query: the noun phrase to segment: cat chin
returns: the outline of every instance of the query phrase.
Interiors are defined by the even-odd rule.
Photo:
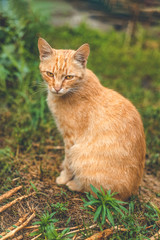
[[[51,93],[55,96],[59,96],[57,97],[65,95],[65,93],[60,93],[52,92],[51,90]]]
[[[62,88],[58,93],[54,90],[48,90],[55,96],[62,96],[66,94],[67,92],[68,91],[65,92]],[[61,92],[61,90],[62,90],[62,91]]]

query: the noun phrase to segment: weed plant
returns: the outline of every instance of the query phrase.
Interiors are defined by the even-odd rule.
[[[48,212],[44,213],[41,217],[40,215],[40,221],[34,222],[33,226],[34,225],[39,225],[39,229],[37,233],[36,231],[33,235],[42,233],[46,231],[46,227],[51,224],[55,223],[59,220],[53,218],[53,217],[55,214],[55,212],[54,212],[50,214],[48,213],[50,212]]]
[[[91,187],[93,194],[87,192],[86,195],[87,200],[83,198],[84,205],[84,209],[86,209],[89,214],[93,215],[94,221],[98,223],[100,230],[103,230],[103,228],[108,228],[108,221],[105,220],[108,219],[111,226],[123,226],[126,230],[125,232],[121,232],[117,231],[117,233],[109,239],[123,239],[130,240],[134,239],[137,240],[147,239],[148,229],[151,226],[158,231],[159,227],[158,221],[160,216],[160,211],[157,206],[149,202],[145,203],[140,202],[138,199],[131,199],[129,203],[123,202],[116,199],[113,197],[118,193],[111,193],[110,189],[109,191],[105,192],[101,186],[101,190],[96,189],[92,184]],[[126,207],[122,206],[125,204]]]
[[[55,224],[58,220],[52,217],[57,213],[55,212],[51,213],[51,215],[48,211],[38,218],[40,218],[40,221],[37,221],[32,224],[35,225],[39,225],[38,230],[30,234],[30,236],[38,236],[42,239],[51,240],[59,240],[64,239],[62,240],[67,240],[72,239],[69,236],[74,236],[68,234],[68,236],[69,237],[65,236],[70,230],[69,228],[65,228],[63,231],[59,232],[57,230],[55,226]]]
[[[118,215],[124,216],[124,214],[123,212],[127,213],[128,212],[126,208],[121,205],[127,203],[118,200],[113,197],[114,196],[118,193],[111,193],[111,190],[108,190],[106,193],[102,187],[101,186],[101,191],[97,189],[92,185],[91,184],[91,188],[96,197],[95,197],[90,193],[86,193],[86,196],[89,201],[87,201],[84,199],[83,198],[84,204],[84,206],[89,212],[90,213],[94,215],[94,221],[97,221],[98,224],[101,230],[102,230],[102,226],[106,223],[106,219],[107,217],[109,221],[112,226],[116,225],[115,224],[114,221],[114,217]]]
[[[55,204],[51,204],[52,208],[55,209],[56,212],[60,214],[63,214],[68,210],[67,205],[68,207],[68,202],[62,203],[64,202],[58,202]]]

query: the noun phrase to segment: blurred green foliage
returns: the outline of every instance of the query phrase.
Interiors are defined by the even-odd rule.
[[[0,115],[1,135],[3,139],[2,148],[9,147],[15,152],[18,145],[22,151],[29,151],[33,141],[43,142],[44,138],[51,136],[58,137],[56,127],[48,110],[45,98],[46,98],[45,89],[42,83],[38,68],[39,60],[37,46],[38,35],[44,38],[55,48],[66,48],[75,49],[85,42],[89,42],[91,49],[91,53],[88,62],[88,68],[94,71],[101,81],[103,85],[116,90],[132,101],[142,115],[146,135],[147,147],[147,164],[157,168],[160,164],[160,103],[160,55],[159,48],[160,44],[157,39],[158,47],[154,48],[146,44],[147,40],[154,41],[144,29],[139,25],[136,44],[131,46],[125,45],[125,32],[117,32],[113,30],[107,33],[89,29],[84,23],[76,28],[71,28],[67,26],[56,28],[49,23],[49,18],[43,15],[40,15],[39,11],[33,11],[33,1],[19,0],[10,0],[8,6],[7,10],[0,13],[1,24],[0,29],[0,98],[1,104]]]

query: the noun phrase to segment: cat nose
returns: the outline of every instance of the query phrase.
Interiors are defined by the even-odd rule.
[[[57,93],[61,90],[61,87],[57,86],[54,87],[54,88]]]

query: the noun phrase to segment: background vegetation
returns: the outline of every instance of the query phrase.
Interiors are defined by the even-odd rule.
[[[11,7],[5,12],[1,13],[0,42],[0,84],[1,112],[1,126],[3,141],[1,141],[3,155],[5,148],[8,155],[8,146],[15,153],[18,145],[22,151],[27,151],[33,141],[42,141],[46,137],[46,133],[54,131],[55,126],[46,106],[45,97],[41,84],[42,80],[38,70],[39,59],[37,47],[37,40],[39,36],[46,38],[49,43],[56,48],[71,48],[75,49],[85,42],[89,42],[91,49],[91,53],[88,63],[88,68],[92,69],[100,79],[104,86],[117,90],[134,103],[142,115],[146,135],[147,145],[147,164],[156,164],[156,170],[160,162],[159,148],[160,144],[160,82],[159,78],[160,74],[160,54],[159,50],[160,44],[158,37],[159,31],[152,35],[139,26],[137,33],[137,40],[135,44],[131,46],[126,46],[125,41],[125,32],[120,32],[112,31],[105,33],[89,29],[83,24],[78,27],[73,29],[66,26],[58,28],[56,28],[48,23],[48,19],[43,15],[39,19],[39,13],[32,11],[32,6],[26,1],[14,1],[14,8],[10,2]],[[41,134],[42,130],[44,134]]]
[[[160,31],[155,28],[149,32],[139,25],[136,34],[136,40],[134,44],[130,45],[126,43],[126,36],[125,32],[117,32],[114,30],[107,32],[101,32],[97,30],[89,29],[85,24],[81,24],[79,27],[73,28],[66,26],[57,28],[51,25],[46,14],[39,14],[39,9],[34,8],[34,2],[22,0],[13,1],[9,0],[5,6],[6,11],[0,12],[0,100],[1,104],[0,113],[0,176],[0,192],[10,189],[11,184],[11,180],[19,175],[19,168],[21,163],[17,161],[17,154],[33,154],[33,150],[35,143],[42,144],[48,139],[53,140],[56,145],[63,142],[57,130],[46,103],[46,92],[38,69],[39,61],[37,46],[37,41],[39,36],[44,38],[55,48],[66,48],[75,49],[85,42],[89,42],[91,49],[91,53],[88,62],[88,68],[94,71],[101,81],[103,85],[116,90],[132,101],[139,111],[143,120],[147,145],[146,168],[158,176],[160,163],[160,58],[160,42],[158,38]],[[44,150],[45,146],[38,149],[40,155]]]

